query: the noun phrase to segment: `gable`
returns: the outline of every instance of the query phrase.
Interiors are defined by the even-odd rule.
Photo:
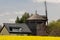
[[[4,27],[1,32],[0,34],[3,35],[8,35],[9,33],[5,27]]]

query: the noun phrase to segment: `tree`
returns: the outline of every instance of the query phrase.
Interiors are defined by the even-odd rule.
[[[57,22],[60,22],[60,19],[58,19]]]
[[[55,21],[53,21],[49,23],[47,29],[48,34],[52,31],[52,27],[56,26],[55,25]]]
[[[25,12],[19,20],[19,17],[17,16],[15,23],[25,23],[28,17],[29,18],[30,17],[29,13]]]
[[[15,23],[20,23],[19,17],[17,16]]]
[[[48,30],[47,30],[49,34],[49,35],[54,36],[60,36],[60,24],[59,20],[51,22],[50,22],[48,26]]]
[[[29,13],[25,12],[21,19],[20,18],[20,23],[25,23],[28,17],[29,18],[30,17]]]

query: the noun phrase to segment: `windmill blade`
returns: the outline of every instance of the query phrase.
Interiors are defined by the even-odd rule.
[[[48,18],[47,14],[48,16],[47,9],[47,5],[46,0],[45,0],[44,5],[45,3],[45,12],[46,14],[47,24],[48,26]]]

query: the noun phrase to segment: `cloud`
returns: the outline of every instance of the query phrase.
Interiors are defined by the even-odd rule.
[[[58,3],[60,3],[60,0],[47,0],[47,2]]]
[[[3,16],[15,16],[15,15],[19,16],[20,14],[20,16],[24,14],[25,11],[14,11],[12,12],[0,12],[0,17]]]
[[[15,21],[14,17],[13,19],[11,19],[7,20],[11,23],[14,23]]]
[[[46,0],[47,1],[47,2],[56,3],[60,3],[60,0]],[[34,3],[37,3],[35,2],[39,3],[45,1],[45,0],[37,0],[33,0]]]
[[[24,14],[25,11],[16,11],[14,12],[16,15],[20,15]]]
[[[0,24],[5,23],[14,23],[17,16],[21,17],[24,13],[24,11],[15,11],[11,12],[7,11],[5,12],[0,12]]]
[[[33,0],[33,2],[38,2],[39,3],[45,1],[43,0]]]
[[[8,12],[2,12],[4,13],[0,13],[0,16],[6,16],[11,14]]]

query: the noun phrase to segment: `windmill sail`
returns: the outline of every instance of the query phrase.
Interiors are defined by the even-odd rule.
[[[45,10],[47,22],[47,26],[48,25],[48,21],[47,10],[46,0],[45,1],[44,5],[45,3]]]

